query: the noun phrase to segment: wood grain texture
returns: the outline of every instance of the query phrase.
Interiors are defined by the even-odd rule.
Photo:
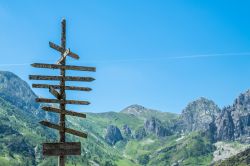
[[[72,90],[87,91],[91,91],[92,89],[88,87],[84,87],[70,86],[65,86],[65,90]],[[60,89],[60,85],[56,85],[42,84],[32,84],[32,87],[35,88],[49,88],[50,86],[54,88],[55,89]]]
[[[74,70],[82,71],[86,71],[95,72],[96,70],[96,68],[94,67],[79,66],[69,65],[64,65],[66,66],[54,64],[37,63],[34,63],[30,65],[33,67],[40,68],[56,69]]]
[[[72,111],[68,110],[63,110],[56,108],[44,106],[43,108],[42,106],[42,109],[49,112],[53,112],[67,115],[81,117],[82,118],[86,118],[86,114]]]
[[[50,123],[52,122],[44,121],[40,121],[39,123],[47,127],[55,129],[60,131],[60,132],[64,130],[63,127],[56,124]],[[73,129],[67,128],[65,128],[65,132],[71,134],[84,138],[87,138],[87,134],[83,132],[78,131]]]
[[[58,45],[53,43],[54,42],[49,42],[49,46],[54,49],[62,53],[63,55],[64,53],[67,57],[67,55],[73,58],[78,60],[80,57],[76,54],[70,51],[66,54],[65,52],[68,50]]]
[[[43,155],[47,156],[51,156],[70,155],[81,155],[81,143],[79,142],[66,142],[64,143],[43,143]]]
[[[66,77],[60,76],[54,76],[38,75],[29,75],[29,79],[32,80],[53,80],[60,81],[64,78],[65,81],[77,81],[90,82],[95,80],[94,78],[90,77],[85,77],[69,76],[64,76]]]
[[[91,103],[87,101],[70,100],[61,100],[55,99],[41,98],[36,98],[36,102],[47,103],[52,103],[67,104],[73,104],[84,105],[88,105]]]

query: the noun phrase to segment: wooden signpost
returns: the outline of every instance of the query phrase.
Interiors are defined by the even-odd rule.
[[[60,76],[35,75],[29,75],[29,80],[41,80],[60,81],[60,85],[40,84],[32,84],[32,88],[44,88],[48,89],[51,94],[55,97],[55,99],[41,98],[36,98],[36,102],[47,103],[56,103],[60,105],[59,109],[51,106],[45,106],[41,108],[45,111],[57,113],[60,115],[60,120],[59,124],[54,124],[50,122],[46,121],[41,121],[40,124],[50,128],[58,130],[60,135],[60,139],[58,143],[43,143],[43,155],[48,156],[59,156],[58,165],[60,166],[64,166],[65,164],[66,155],[81,155],[81,146],[80,142],[66,142],[65,133],[72,134],[83,138],[87,138],[87,134],[83,132],[68,128],[65,127],[65,115],[75,116],[77,117],[86,118],[86,114],[75,112],[70,110],[66,110],[66,105],[69,104],[87,105],[91,103],[87,101],[71,100],[67,100],[65,90],[91,91],[92,89],[87,87],[69,86],[65,86],[65,81],[73,81],[90,82],[96,80],[91,77],[86,77],[66,76],[65,70],[72,70],[93,72],[97,71],[95,67],[90,67],[78,66],[66,65],[66,58],[69,57],[78,60],[79,56],[71,51],[70,49],[66,49],[66,21],[64,18],[61,23],[62,30],[61,35],[61,46],[57,45],[49,41],[49,46],[57,51],[59,51],[61,55],[60,59],[54,64],[34,63],[30,66],[37,68],[56,69],[60,70]]]

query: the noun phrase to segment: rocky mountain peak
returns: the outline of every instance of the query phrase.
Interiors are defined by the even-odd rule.
[[[189,103],[185,109],[184,108],[183,113],[188,112],[206,112],[217,113],[219,110],[219,108],[213,101],[203,97],[201,97]]]
[[[27,83],[20,78],[14,74],[10,72],[6,71],[0,71],[0,97],[9,102],[17,107],[21,109],[28,110],[34,110],[38,108],[40,106],[39,105],[35,103],[35,100],[36,96]]]
[[[214,122],[217,116],[220,111],[220,108],[211,100],[202,97],[188,104],[186,108],[182,111],[181,118],[181,122],[182,120],[184,130],[189,131],[203,131],[208,130],[211,123],[215,123]]]
[[[246,112],[250,112],[250,90],[248,90],[244,93],[241,93],[235,100],[233,106],[236,109],[242,112],[242,113]]]
[[[217,119],[217,124],[218,128],[217,133],[219,141],[220,140],[225,140],[223,139],[230,140],[235,140],[235,139],[239,140],[243,142],[250,142],[250,90],[248,90],[244,93],[241,93],[235,100],[233,105],[224,108],[221,114]]]
[[[142,106],[137,104],[132,104],[134,105],[131,105],[122,110],[122,111],[120,112],[129,114],[138,115],[143,113],[148,110],[146,108]]]

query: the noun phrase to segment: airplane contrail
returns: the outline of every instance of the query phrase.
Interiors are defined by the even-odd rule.
[[[178,56],[169,56],[161,57],[143,58],[137,58],[121,59],[105,60],[91,61],[91,63],[102,63],[115,62],[119,63],[120,62],[140,61],[146,61],[163,60],[179,59],[183,59],[200,58],[218,57],[241,56],[250,56],[250,52],[242,52],[238,53],[224,53],[206,54],[198,54],[194,55]]]
[[[119,63],[120,62],[139,61],[146,61],[159,60],[182,59],[200,58],[218,57],[235,56],[250,56],[250,52],[242,52],[238,53],[224,53],[206,54],[189,55],[183,56],[172,56],[148,58],[138,58],[122,59],[104,60],[90,61],[86,61],[86,63],[102,63],[115,62]],[[14,64],[0,64],[0,67],[17,66],[24,66],[32,64],[30,63],[16,63]]]
[[[181,59],[194,58],[198,58],[209,57],[213,57],[228,56],[238,56],[236,55],[240,56],[245,55],[250,55],[250,52],[243,52],[241,53],[225,53],[209,54],[199,54],[195,55],[183,56],[178,56],[168,57],[168,59]]]

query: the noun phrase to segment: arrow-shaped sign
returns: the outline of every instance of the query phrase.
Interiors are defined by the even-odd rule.
[[[62,47],[55,44],[51,42],[49,42],[50,47],[62,53],[63,53],[63,55],[67,56],[67,55],[75,59],[79,59],[79,56],[76,54],[72,52],[68,49],[66,49],[66,50],[62,48]]]
[[[68,104],[72,104],[85,105],[89,105],[90,103],[91,102],[85,101],[71,100],[64,100],[66,101],[62,100],[54,99],[40,98],[36,98],[36,102],[47,103],[53,103]]]
[[[53,87],[55,89],[60,89],[61,88],[60,85],[56,85],[42,84],[32,84],[32,87],[35,88],[46,88]],[[65,90],[72,90],[87,91],[91,91],[92,89],[87,87],[83,87],[69,86],[65,86],[65,88],[64,86]]]
[[[58,130],[62,132],[65,130],[65,132],[75,135],[80,137],[87,138],[87,134],[82,132],[77,131],[69,128],[64,128],[56,124],[51,123],[47,121],[40,121],[39,123],[50,128],[52,128]]]
[[[53,76],[37,75],[29,75],[29,79],[32,80],[58,80],[58,81],[62,80],[63,77],[61,76]],[[69,76],[65,76],[64,79],[65,77],[65,81],[77,81],[90,82],[95,80],[94,78],[90,77],[85,77]]]
[[[30,65],[33,67],[40,68],[57,69],[73,70],[85,71],[89,71],[94,72],[96,71],[96,68],[94,67],[77,66],[69,65],[64,65],[50,64],[38,63],[34,63]]]
[[[56,108],[44,106],[44,107],[41,108],[46,111],[51,112],[59,113],[67,115],[75,116],[83,118],[86,118],[86,114],[81,113],[67,110],[63,110]]]

